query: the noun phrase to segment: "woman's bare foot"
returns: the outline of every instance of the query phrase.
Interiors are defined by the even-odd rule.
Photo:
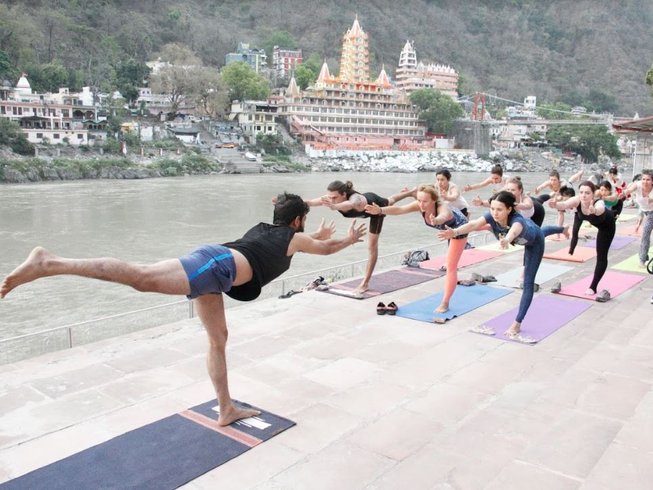
[[[228,408],[224,409],[220,408],[220,413],[218,419],[218,425],[222,426],[226,426],[238,420],[259,415],[262,413],[258,410],[252,409],[246,409],[237,407],[232,404]]]
[[[563,234],[566,239],[570,239],[570,232],[569,230],[570,226],[568,225],[564,225],[563,230]]]
[[[448,311],[449,309],[449,305],[448,303],[442,302],[434,311],[434,312],[439,313],[444,313]]]
[[[16,287],[48,275],[45,269],[45,260],[56,257],[42,247],[35,247],[24,262],[13,271],[5,278],[0,286],[0,298],[3,298]]]
[[[590,288],[588,288],[584,293],[585,295],[590,296],[595,295],[596,293],[595,291]]]
[[[521,329],[520,327],[520,323],[515,321],[510,327],[508,330],[506,330],[504,334],[508,337],[514,337],[520,334]]]
[[[369,290],[369,284],[365,283],[362,283],[352,292],[357,295],[361,295]]]

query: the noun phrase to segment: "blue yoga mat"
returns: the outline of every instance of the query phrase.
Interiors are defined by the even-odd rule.
[[[52,490],[89,489],[174,489],[194,479],[295,425],[292,421],[264,411],[259,416],[234,423],[227,427],[217,426],[216,401],[211,401],[136,429],[31,472],[0,485],[1,490],[18,489]],[[251,407],[246,404],[237,402],[240,406]]]
[[[435,313],[434,310],[441,303],[443,296],[443,292],[428,296],[422,299],[400,307],[396,314],[398,316],[431,323],[435,321],[445,321],[461,315],[509,294],[513,292],[511,289],[499,288],[478,284],[471,286],[457,286],[449,304],[449,310],[445,313]]]

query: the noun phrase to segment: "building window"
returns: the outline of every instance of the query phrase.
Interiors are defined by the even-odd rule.
[[[84,139],[83,134],[77,134],[77,138],[78,140],[82,140]]]
[[[60,139],[60,135],[58,133],[54,133],[53,135],[53,139]]]
[[[38,139],[42,139],[43,137],[43,133],[36,133],[36,138]]]

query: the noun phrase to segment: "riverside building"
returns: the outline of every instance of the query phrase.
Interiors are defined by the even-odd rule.
[[[290,82],[283,101],[282,112],[287,119],[291,133],[301,138],[304,143],[317,149],[407,150],[433,147],[433,139],[427,136],[426,126],[418,120],[417,112],[409,100],[406,91],[393,87],[384,67],[375,80],[370,79],[368,34],[364,32],[356,17],[351,28],[344,34],[339,74],[333,77],[325,61],[314,85],[301,92],[293,78]]]

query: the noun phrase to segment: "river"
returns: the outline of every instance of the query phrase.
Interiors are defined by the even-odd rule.
[[[271,197],[285,190],[299,194],[306,198],[324,195],[327,184],[333,180],[352,180],[359,191],[372,191],[387,197],[404,187],[434,180],[434,174],[384,173],[304,173],[298,174],[222,175],[122,181],[106,180],[10,185],[0,185],[0,277],[4,276],[20,263],[34,246],[42,245],[58,255],[83,258],[111,256],[142,263],[148,263],[185,254],[201,243],[217,243],[237,238],[256,222],[272,220]],[[0,339],[172,302],[180,297],[139,293],[123,286],[80,278],[62,276],[42,279],[16,289],[0,302]],[[380,256],[402,251],[435,241],[432,230],[419,225],[418,215],[386,218],[380,244]],[[358,244],[332,256],[296,255],[288,275],[303,273],[366,258],[366,244]],[[351,221],[325,208],[312,208],[307,221],[307,232],[315,229],[322,217],[336,220],[337,235],[344,234]],[[478,173],[454,173],[452,181],[461,185],[482,180],[487,175]],[[547,179],[545,173],[522,174],[526,190]],[[489,189],[484,189],[480,195],[489,196]]]

